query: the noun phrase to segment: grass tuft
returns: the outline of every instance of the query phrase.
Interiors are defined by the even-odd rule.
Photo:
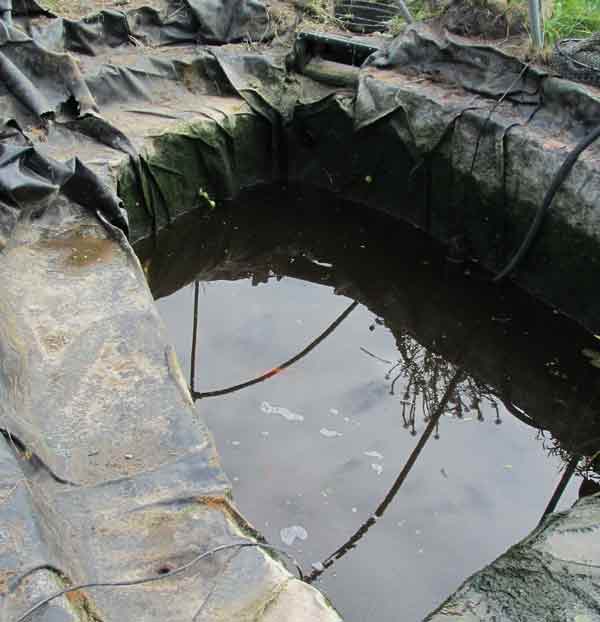
[[[555,0],[552,18],[545,22],[545,35],[547,44],[552,45],[559,39],[568,38],[585,38],[600,31],[600,0]]]

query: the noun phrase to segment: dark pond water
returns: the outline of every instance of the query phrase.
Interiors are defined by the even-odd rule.
[[[209,215],[187,217],[160,237],[156,247],[149,243],[138,248],[161,312],[186,374],[190,374],[195,293],[199,302],[194,386],[199,410],[213,432],[225,469],[233,481],[235,500],[246,517],[274,544],[288,547],[340,611],[348,622],[420,620],[471,575],[535,528],[558,483],[568,452],[576,451],[592,437],[598,371],[580,351],[597,345],[594,338],[516,291],[488,286],[485,274],[444,261],[444,253],[416,231],[378,215],[309,191],[265,189],[248,194],[234,205],[220,206]],[[577,497],[580,478],[572,478],[558,506],[567,508]],[[417,457],[411,469],[405,468],[410,456]],[[344,553],[330,565],[333,552]]]

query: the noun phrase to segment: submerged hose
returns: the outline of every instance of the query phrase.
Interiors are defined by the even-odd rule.
[[[580,155],[595,141],[600,137],[600,125],[589,134],[582,139],[569,154],[554,177],[551,185],[547,192],[541,205],[537,211],[534,220],[520,246],[508,263],[492,280],[497,283],[504,279],[514,271],[521,263],[535,241],[544,222],[546,215],[557,192],[569,174]]]

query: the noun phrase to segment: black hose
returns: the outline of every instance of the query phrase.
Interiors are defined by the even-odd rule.
[[[340,314],[335,321],[326,328],[323,332],[301,351],[283,363],[263,374],[259,376],[249,380],[226,388],[203,392],[199,392],[191,391],[193,400],[226,395],[262,382],[272,377],[291,366],[311,352],[315,348],[337,328],[359,304],[356,300]]]
[[[543,224],[548,211],[556,193],[567,177],[580,155],[584,151],[596,140],[600,137],[600,125],[589,134],[583,138],[569,154],[556,174],[549,189],[546,194],[543,202],[537,211],[534,220],[520,246],[508,263],[493,279],[493,282],[499,282],[509,275],[518,267],[525,257],[536,239]]]

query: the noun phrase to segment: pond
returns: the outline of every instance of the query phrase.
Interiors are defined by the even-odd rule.
[[[471,575],[526,535],[539,523],[571,453],[589,438],[595,411],[598,371],[581,352],[593,350],[597,341],[578,327],[508,286],[493,288],[478,267],[447,260],[445,252],[419,232],[385,216],[308,189],[270,187],[244,193],[235,203],[220,205],[212,212],[187,215],[153,241],[142,242],[137,249],[183,369],[195,392],[196,406],[212,430],[239,509],[272,543],[288,549],[348,622],[420,620]],[[557,507],[567,508],[577,499],[580,477],[571,478]]]

